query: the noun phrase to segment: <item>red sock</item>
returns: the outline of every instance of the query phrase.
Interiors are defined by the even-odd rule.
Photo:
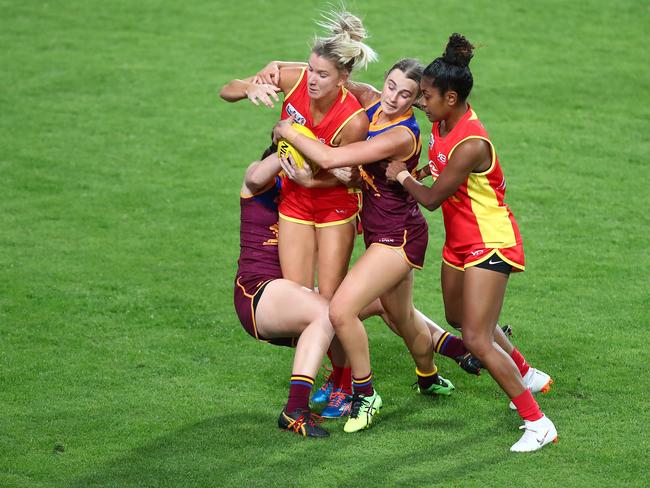
[[[543,415],[536,400],[534,399],[530,390],[526,389],[523,393],[511,399],[522,419],[529,421],[535,421],[540,419]]]
[[[515,347],[510,355],[517,367],[522,377],[527,373],[530,368],[523,355]]]
[[[352,376],[350,367],[345,367],[347,368],[342,368],[342,372],[340,382],[334,387],[341,388],[344,393],[351,395],[352,393]]]

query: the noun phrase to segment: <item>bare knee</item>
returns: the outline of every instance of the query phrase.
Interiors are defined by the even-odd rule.
[[[351,319],[353,320],[356,316],[351,310],[342,303],[334,299],[330,304],[329,309],[329,319],[335,332],[342,329],[349,323]]]
[[[493,349],[493,339],[488,335],[474,332],[470,330],[463,330],[463,341],[467,349],[475,356],[481,359]]]

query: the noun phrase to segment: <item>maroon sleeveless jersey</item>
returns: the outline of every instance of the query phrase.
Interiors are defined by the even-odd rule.
[[[281,179],[276,176],[274,185],[269,189],[259,194],[240,198],[240,252],[236,280],[245,288],[248,293],[254,293],[257,287],[266,281],[282,277],[277,246],[278,242],[278,201],[281,185]]]

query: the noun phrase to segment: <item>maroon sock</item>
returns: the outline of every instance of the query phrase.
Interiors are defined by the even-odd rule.
[[[363,395],[366,397],[372,396],[374,393],[372,382],[372,373],[369,374],[358,379],[359,378],[352,377],[352,384],[354,393],[358,393]]]
[[[517,348],[514,348],[510,356],[515,363],[522,377],[527,373],[530,368],[523,355],[519,352]]]
[[[417,380],[418,384],[421,390],[425,390],[429,388],[434,384],[439,384],[439,376],[437,373],[437,368],[434,364],[434,370],[429,373],[423,373],[416,367]]]
[[[461,339],[446,331],[440,338],[436,344],[435,349],[436,352],[451,358],[455,358],[466,354],[468,351]]]
[[[314,383],[314,379],[305,375],[296,375],[292,374],[290,382],[290,386],[288,400],[285,410],[286,412],[291,413],[299,409],[308,410],[309,398]]]

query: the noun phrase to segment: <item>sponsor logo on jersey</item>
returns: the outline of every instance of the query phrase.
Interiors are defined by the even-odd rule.
[[[506,183],[505,176],[504,176],[501,182],[496,188],[496,189],[501,190],[505,190],[506,188]]]
[[[318,140],[323,144],[326,144],[326,140],[324,138],[320,138],[319,136]]]
[[[432,149],[434,145],[435,140],[433,134],[430,135],[429,144],[429,149]]]
[[[447,160],[446,156],[442,153],[438,153],[437,160],[438,158],[438,161],[444,164]]]
[[[301,125],[305,125],[306,123],[306,119],[291,103],[287,103],[286,108],[286,113],[290,116],[294,116],[295,118],[294,120]]]
[[[440,171],[437,166],[434,160],[429,160],[428,164],[429,164],[431,175],[436,178],[439,176]]]

